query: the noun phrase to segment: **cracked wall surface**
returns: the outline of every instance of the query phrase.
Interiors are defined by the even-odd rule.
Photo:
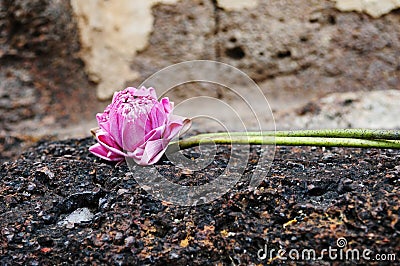
[[[258,4],[259,1],[257,0],[249,0],[245,1],[239,0],[217,0],[217,5],[225,10],[236,10],[256,8]]]
[[[82,55],[86,65],[86,69],[93,81],[98,82],[98,96],[103,99],[111,96],[113,91],[121,89],[125,85],[137,85],[156,71],[172,64],[188,60],[201,59],[218,60],[232,65],[242,70],[269,90],[333,91],[388,89],[398,88],[400,78],[397,59],[400,55],[400,44],[399,15],[396,11],[376,19],[364,14],[342,12],[338,10],[376,11],[375,16],[384,9],[386,13],[395,8],[397,0],[378,1],[370,0],[289,0],[277,1],[255,0],[248,1],[194,0],[168,1],[166,5],[158,1],[102,1],[98,0],[84,1],[71,0],[77,17],[81,35]]]
[[[294,110],[287,111],[276,116],[281,128],[290,129],[296,129],[341,128],[353,128],[400,129],[400,121],[397,116],[400,112],[400,90],[386,90],[384,91],[365,91],[338,93],[333,93],[314,101]],[[294,112],[297,116],[293,116]]]
[[[139,50],[143,49],[147,44],[148,36],[152,30],[153,18],[151,14],[151,8],[156,2],[170,3],[174,3],[178,0],[122,0],[114,1],[92,0],[78,1],[80,0],[71,0],[71,4],[76,15],[80,32],[80,38],[82,47],[81,52],[81,56],[86,65],[86,71],[92,81],[98,84],[97,94],[100,99],[106,99],[112,96],[114,91],[122,89],[126,81],[134,79],[138,77],[138,73],[130,69],[130,62]]]
[[[365,12],[373,17],[377,18],[390,12],[391,11],[400,7],[400,0],[332,0],[336,2],[336,8],[342,11],[350,11]]]
[[[379,19],[374,19],[363,14],[339,12],[332,1],[286,0],[288,1],[259,1],[257,8],[229,11],[213,6],[214,1],[182,1],[174,6],[158,5],[153,8],[155,19],[154,30],[150,37],[150,45],[138,54],[133,61],[132,68],[141,74],[142,80],[159,69],[174,63],[192,59],[213,59],[228,63],[244,71],[268,90],[283,90],[293,91],[300,90],[303,94],[312,91],[320,91],[324,92],[399,88],[400,80],[399,68],[400,44],[399,13],[393,12]]]

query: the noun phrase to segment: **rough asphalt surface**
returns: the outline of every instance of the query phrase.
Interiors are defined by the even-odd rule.
[[[246,185],[258,159],[259,147],[252,147],[246,171],[236,185],[222,197],[206,205],[182,207],[156,200],[139,186],[126,164],[117,166],[98,159],[87,151],[94,139],[83,139],[40,143],[23,154],[17,160],[4,163],[0,168],[0,264],[5,265],[139,265],[229,265],[270,264],[338,265],[359,263],[381,265],[395,265],[400,263],[400,150],[355,149],[300,147],[278,147],[272,166],[259,187],[253,191],[248,190]],[[230,146],[219,146],[212,164],[203,171],[191,173],[177,169],[165,158],[155,167],[170,180],[188,186],[208,182],[220,174],[229,160]],[[314,261],[300,258],[304,249],[313,249],[319,259]],[[346,255],[355,250],[360,251],[360,260],[346,260]],[[195,148],[185,151],[189,158],[199,157],[199,150]],[[393,261],[376,261],[378,253],[382,257],[396,256]],[[276,254],[278,249],[285,250],[286,262]],[[362,252],[368,249],[370,261],[362,257]],[[299,251],[300,260],[290,260],[297,254],[293,250]],[[331,256],[325,251],[333,248]]]

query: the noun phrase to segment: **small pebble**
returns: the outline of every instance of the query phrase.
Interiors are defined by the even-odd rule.
[[[132,236],[130,236],[124,239],[126,240],[124,242],[126,247],[131,247],[133,244],[135,240],[136,239]]]

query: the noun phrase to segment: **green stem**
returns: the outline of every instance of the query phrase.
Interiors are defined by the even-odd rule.
[[[371,140],[347,138],[331,138],[309,137],[282,137],[260,136],[232,136],[230,139],[223,136],[219,137],[199,138],[196,136],[179,141],[179,145],[180,149],[185,149],[196,146],[200,144],[204,145],[221,144],[237,144],[272,145],[270,144],[289,146],[305,146],[346,147],[376,148],[391,148],[400,149],[400,141],[396,140]]]
[[[176,151],[180,149],[185,149],[199,145],[228,144],[236,144],[247,145],[251,144],[258,145],[273,145],[296,146],[314,146],[337,147],[383,148],[400,149],[400,132],[396,130],[379,130],[357,129],[330,129],[328,130],[309,130],[287,131],[244,132],[218,133],[213,133],[201,134],[178,141],[170,143],[168,151]]]
[[[233,132],[209,133],[196,135],[200,137],[233,136],[264,136],[287,137],[316,137],[339,138],[346,138],[369,139],[375,139],[400,140],[400,130],[386,130],[364,129],[318,129],[316,130],[299,130],[277,131],[248,132]]]

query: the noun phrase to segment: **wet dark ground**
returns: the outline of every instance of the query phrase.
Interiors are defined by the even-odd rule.
[[[336,265],[360,263],[395,265],[400,263],[400,150],[394,150],[294,147],[278,147],[271,169],[256,191],[248,191],[246,184],[257,162],[259,147],[252,147],[247,169],[236,186],[221,198],[209,204],[189,207],[180,207],[156,200],[139,187],[126,164],[118,166],[102,161],[87,152],[88,147],[95,142],[89,138],[85,139],[40,143],[20,156],[17,160],[4,163],[0,170],[0,264],[5,265],[68,265],[72,264],[113,265],[169,265],[226,265],[273,264]],[[165,158],[157,167],[169,180],[186,185],[208,182],[220,174],[229,158],[229,146],[219,146],[214,162],[204,171],[192,174],[175,169]],[[304,260],[294,261],[289,259],[289,250],[296,249],[301,253],[305,249],[315,249],[317,257],[328,248],[337,249],[335,260],[325,252],[323,258],[315,261]],[[59,223],[68,215],[80,208],[87,208],[95,215],[87,221],[76,223]],[[345,260],[346,251],[356,249],[361,253],[368,248],[372,252],[367,254],[372,260]],[[397,256],[394,261],[373,261],[376,254]],[[273,250],[285,249],[288,260],[279,259]],[[268,254],[265,259],[258,258],[257,253],[267,246]],[[343,249],[338,248],[337,239],[344,237],[347,242]],[[198,149],[185,151],[189,157],[198,157]]]

